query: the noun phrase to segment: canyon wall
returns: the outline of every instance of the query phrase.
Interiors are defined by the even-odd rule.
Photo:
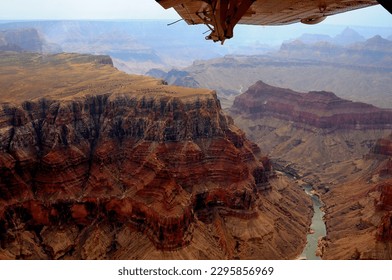
[[[260,81],[251,87],[243,94],[237,97],[233,106],[229,111],[238,126],[245,131],[249,138],[257,143],[264,153],[268,153],[274,160],[282,165],[296,169],[299,175],[306,174],[311,183],[317,184],[322,180],[330,180],[325,175],[325,170],[329,167],[333,167],[338,163],[359,159],[368,154],[380,139],[387,137],[390,133],[392,124],[392,110],[379,108],[366,104],[342,99],[329,92],[315,92],[301,93],[268,85]],[[333,171],[331,175],[343,179],[347,176]]]
[[[271,86],[260,81],[249,88],[247,92],[237,97],[234,102],[232,109],[248,115],[254,119],[259,119],[267,116],[308,126],[327,130],[346,129],[362,130],[369,129],[392,129],[391,121],[392,117],[392,110],[378,108],[372,105],[358,102],[354,102],[337,97],[333,92],[315,91],[304,93],[296,92],[289,89],[278,88]]]
[[[161,81],[140,76],[130,76],[117,71],[104,57],[90,57],[63,54],[49,57],[40,65],[41,72],[29,76],[29,83],[41,86],[31,91],[26,90],[27,85],[16,88],[12,80],[1,80],[4,90],[14,94],[4,94],[0,111],[0,259],[171,259],[295,258],[302,250],[311,213],[309,197],[296,191],[298,187],[293,180],[275,174],[268,158],[263,156],[255,144],[246,139],[245,134],[234,125],[232,119],[223,113],[215,92],[167,86]],[[53,82],[43,75],[49,69],[57,69],[57,81]],[[36,67],[37,54],[23,68]],[[24,71],[19,71],[14,80],[27,79]]]
[[[328,234],[326,238],[321,241],[322,255],[325,259],[392,259],[392,253],[390,246],[392,239],[392,228],[391,224],[392,210],[392,160],[388,153],[380,153],[387,150],[379,150],[376,145],[375,149],[371,152],[362,160],[357,160],[352,163],[356,166],[357,170],[350,175],[346,180],[331,185],[328,192],[323,195],[324,201],[327,203],[325,216]],[[376,143],[382,142],[385,149],[385,142],[389,139],[385,139]]]
[[[262,82],[258,82],[243,94],[237,97],[230,112],[235,121],[263,151],[271,157],[275,168],[293,176],[305,184],[309,184],[314,187],[324,203],[325,219],[328,235],[320,241],[320,251],[323,259],[391,259],[390,240],[390,214],[391,200],[390,196],[391,172],[390,136],[392,121],[392,110],[379,108],[366,104],[344,100],[329,92],[317,92],[301,93],[268,85]]]

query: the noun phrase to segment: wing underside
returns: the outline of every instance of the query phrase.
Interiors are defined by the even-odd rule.
[[[378,4],[377,0],[364,0],[360,1],[346,0],[261,0],[155,0],[165,8],[174,8],[181,17],[189,24],[206,24],[211,30],[211,34],[205,38],[223,42],[233,36],[233,29],[236,24],[263,25],[284,25],[299,22],[307,24],[314,24],[320,22],[328,16]]]

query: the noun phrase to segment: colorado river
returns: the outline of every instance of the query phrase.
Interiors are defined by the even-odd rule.
[[[324,213],[320,209],[323,205],[318,196],[312,193],[312,186],[305,186],[304,191],[311,197],[313,202],[314,214],[312,219],[312,223],[310,227],[311,231],[307,236],[307,244],[302,254],[301,255],[301,259],[318,260],[321,258],[315,254],[318,247],[318,239],[326,235],[326,228],[325,224],[323,220]]]

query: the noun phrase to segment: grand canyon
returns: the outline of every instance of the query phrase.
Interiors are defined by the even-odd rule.
[[[0,259],[49,259],[64,260],[87,259],[188,259],[392,259],[392,178],[391,39],[372,34],[365,37],[348,28],[336,36],[304,34],[276,48],[249,43],[246,47],[252,54],[237,54],[237,45],[217,47],[175,41],[178,32],[188,39],[188,30],[177,24],[174,33],[163,40],[166,31],[153,22],[40,21],[0,23]]]
[[[391,160],[390,154],[391,142],[392,110],[378,108],[372,105],[342,99],[330,92],[313,92],[303,93],[272,86],[259,81],[244,93],[236,98],[230,112],[236,123],[246,131],[250,138],[256,142],[271,158],[276,168],[294,176],[302,184],[311,185],[318,196],[323,198],[327,235],[319,241],[320,254],[323,259],[391,259],[390,238],[390,222]]]
[[[232,119],[222,112],[219,101],[214,91],[167,86],[163,81],[147,77],[127,75],[114,68],[109,57],[65,54],[44,56],[37,54],[2,53],[1,86],[3,91],[1,113],[1,179],[0,226],[1,242],[0,259],[153,259],[157,258],[204,259],[258,259],[262,258],[281,259],[295,258],[301,253],[311,216],[311,201],[290,177],[274,173],[270,159],[235,126]]]

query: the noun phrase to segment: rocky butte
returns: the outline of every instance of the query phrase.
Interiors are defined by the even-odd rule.
[[[296,91],[271,86],[259,81],[255,85],[251,86],[247,92],[237,97],[234,102],[233,106],[234,110],[242,110],[245,114],[249,114],[253,118],[272,117],[284,120],[289,120],[302,125],[326,130],[353,129],[357,130],[376,129],[392,129],[391,121],[392,115],[392,111],[388,109],[381,109],[369,104],[358,102],[354,102],[337,97],[334,93],[323,91],[314,91],[306,93],[294,92]]]
[[[286,259],[298,257],[304,247],[311,216],[311,201],[290,178],[274,173],[270,162],[221,109],[219,101],[214,91],[167,86],[163,81],[147,77],[127,75],[113,68],[110,57],[69,54],[46,55],[5,52],[0,54],[0,82],[1,94],[0,119],[0,259]]]
[[[277,168],[296,177],[300,184],[311,185],[324,202],[325,220],[328,235],[319,242],[319,253],[323,259],[392,259],[391,243],[392,221],[392,200],[391,143],[392,109],[381,109],[368,104],[341,99],[331,92],[313,92],[303,93],[268,85],[260,81],[236,98],[230,112],[235,121],[264,152],[268,153]]]

